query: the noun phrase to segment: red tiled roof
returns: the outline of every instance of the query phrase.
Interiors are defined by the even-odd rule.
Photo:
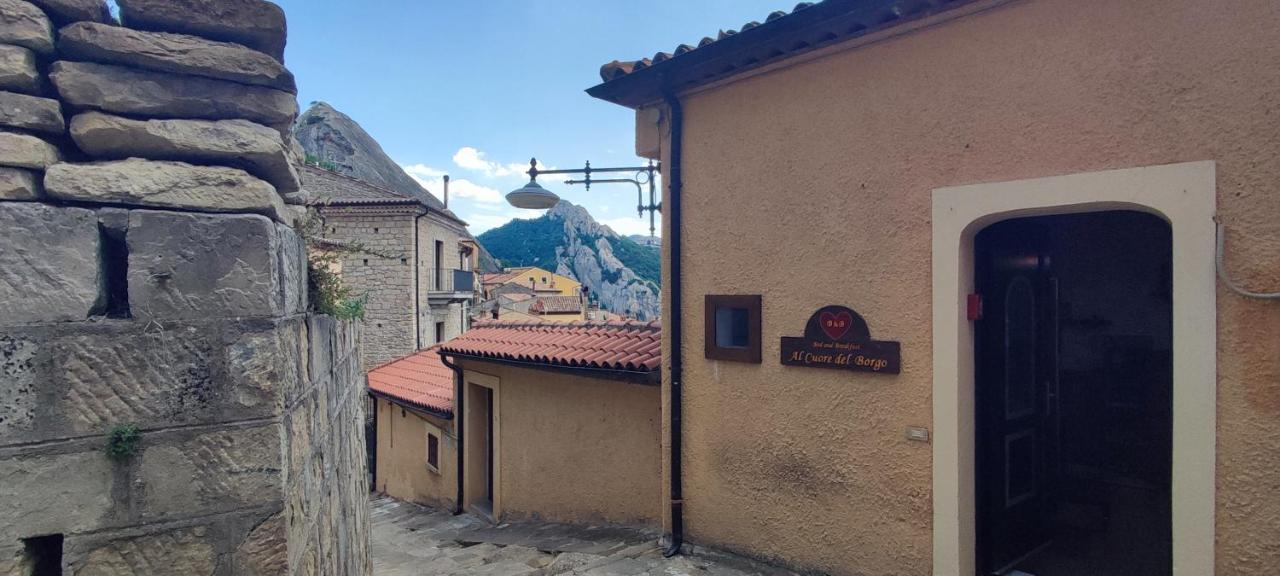
[[[499,321],[479,321],[462,335],[441,345],[442,353],[547,365],[553,367],[589,368],[620,371],[654,373],[659,369],[661,362],[661,325],[656,322],[636,322],[511,323]]]
[[[530,307],[528,311],[538,313],[580,313],[582,306],[581,298],[574,296],[545,296],[539,297]]]
[[[435,412],[451,416],[453,409],[454,385],[454,372],[445,365],[438,353],[439,345],[432,347],[384,364],[368,372],[368,384],[371,391]]]

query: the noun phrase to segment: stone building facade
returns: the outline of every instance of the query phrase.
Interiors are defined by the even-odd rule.
[[[125,27],[114,23],[102,1],[0,0],[0,574],[367,574],[369,570],[363,425],[364,411],[359,326],[308,313],[306,246],[294,226],[304,201],[286,128],[297,112],[294,81],[280,61],[285,39],[284,12],[260,0],[118,0]]]
[[[359,294],[367,295],[363,363],[367,369],[459,335],[468,324],[467,315],[478,285],[471,281],[474,245],[466,234],[466,225],[449,210],[318,167],[306,165],[302,171],[303,184],[321,221],[323,241],[341,251],[340,273],[345,285]]]

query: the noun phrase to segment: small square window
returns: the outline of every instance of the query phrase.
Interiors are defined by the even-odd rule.
[[[707,295],[705,302],[705,358],[752,363],[761,363],[761,295]]]
[[[431,432],[427,432],[427,445],[426,462],[429,469],[435,472],[439,473],[439,436]]]

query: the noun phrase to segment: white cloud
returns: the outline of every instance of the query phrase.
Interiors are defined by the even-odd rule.
[[[649,233],[649,222],[647,214],[642,218],[633,216],[598,220],[601,224],[609,226],[612,230],[619,234],[624,236],[637,235],[643,235],[647,236]],[[656,234],[661,232],[661,222],[655,221]]]
[[[449,189],[450,195],[455,198],[470,198],[482,203],[498,204],[505,202],[503,194],[496,189],[478,184],[466,179],[451,179]],[[445,172],[423,164],[403,165],[402,168],[412,177],[438,197],[442,197],[444,188],[443,179]]]
[[[529,168],[528,164],[518,163],[503,164],[486,159],[485,153],[473,147],[463,146],[455,153],[452,159],[456,165],[462,168],[484,174],[487,178],[500,178],[514,176],[522,176],[526,174]],[[552,169],[554,168],[542,165],[542,169]]]

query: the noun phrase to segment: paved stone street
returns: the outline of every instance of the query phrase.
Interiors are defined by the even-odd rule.
[[[469,514],[458,516],[386,497],[374,497],[371,501],[373,566],[375,576],[457,575],[530,576],[572,575],[595,576],[793,576],[792,572],[758,564],[738,557],[694,548],[691,554],[668,559],[663,558],[657,545],[657,532],[610,526],[583,526],[537,522],[504,523],[496,526]]]

